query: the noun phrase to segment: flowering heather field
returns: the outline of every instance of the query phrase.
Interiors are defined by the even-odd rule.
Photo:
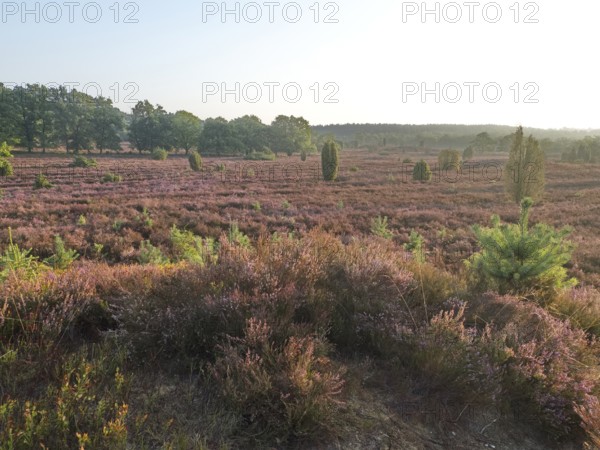
[[[433,182],[426,184],[411,181],[412,165],[402,163],[407,158],[417,161],[418,156],[388,152],[343,151],[339,181],[333,184],[321,182],[320,158],[314,156],[302,163],[298,157],[281,157],[275,162],[257,162],[223,158],[204,158],[204,172],[193,173],[184,157],[172,157],[166,161],[153,161],[148,158],[98,158],[98,169],[68,168],[71,158],[14,158],[15,177],[0,180],[3,195],[0,212],[0,243],[8,243],[7,227],[12,227],[16,241],[43,257],[51,252],[53,235],[59,234],[82,255],[92,256],[94,243],[103,243],[107,262],[134,262],[141,240],[150,240],[154,245],[168,247],[168,232],[172,224],[204,237],[218,237],[236,220],[241,231],[254,238],[277,231],[301,233],[317,227],[343,238],[370,234],[371,220],[378,216],[387,216],[397,244],[407,242],[409,233],[415,229],[425,236],[430,260],[443,267],[449,265],[456,269],[476,250],[474,236],[468,229],[473,224],[488,224],[492,213],[498,214],[507,221],[516,222],[519,209],[505,197],[502,179],[503,157],[477,159],[462,173],[434,171]],[[571,269],[574,275],[588,284],[600,285],[600,235],[597,231],[600,217],[600,165],[584,165],[549,162],[546,169],[546,192],[544,198],[534,209],[532,220],[558,227],[568,225],[574,228],[572,239],[578,244]],[[36,175],[41,171],[47,174],[55,189],[38,191],[31,189]],[[123,183],[100,183],[107,172],[123,175]],[[145,207],[152,222],[151,228],[138,219]],[[78,218],[85,215],[87,225],[78,227]],[[431,156],[430,165],[434,168],[437,160]]]
[[[462,261],[478,250],[472,224],[487,225],[493,212],[510,224],[519,220],[519,208],[505,197],[500,170],[505,162],[500,156],[474,160],[461,176],[435,173],[431,183],[411,182],[412,165],[402,161],[419,156],[389,151],[365,152],[344,150],[338,182],[321,182],[319,158],[281,157],[273,162],[250,162],[237,159],[203,158],[205,171],[192,173],[185,157],[171,156],[164,162],[136,156],[98,157],[98,169],[69,169],[70,159],[58,156],[14,157],[15,176],[0,180],[0,250],[18,269],[1,275],[0,292],[0,449],[386,449],[600,449],[600,292],[600,182],[600,165],[547,163],[545,197],[533,207],[530,220],[560,228],[569,224],[577,247],[567,270],[580,284],[549,294],[503,295],[475,284]],[[414,230],[425,237],[425,261],[404,247]],[[373,220],[388,217],[388,238],[373,235]],[[50,189],[33,189],[36,175],[42,171],[54,186]],[[122,176],[121,182],[102,182],[108,172]],[[56,236],[61,236],[65,247],[58,251]]]

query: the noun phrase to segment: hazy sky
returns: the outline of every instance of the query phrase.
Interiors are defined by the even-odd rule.
[[[189,110],[202,118],[220,116],[230,119],[246,114],[256,114],[268,123],[278,114],[304,115],[312,124],[357,122],[384,123],[492,123],[550,128],[600,128],[599,58],[597,49],[600,2],[590,0],[529,2],[404,2],[389,0],[318,2],[313,1],[201,2],[144,0],[137,2],[1,2],[0,39],[3,48],[0,81],[7,83],[78,83],[93,95],[99,86],[104,96],[113,97],[120,108],[129,112],[132,100],[148,99],[170,111]],[[223,6],[233,12],[222,17]],[[432,12],[422,17],[423,5]],[[222,87],[232,91],[222,98]],[[23,4],[31,11],[24,16]]]

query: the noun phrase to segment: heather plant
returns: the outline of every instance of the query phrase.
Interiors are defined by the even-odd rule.
[[[168,157],[168,153],[165,149],[159,148],[155,148],[152,152],[151,156],[153,160],[162,161],[166,160]]]
[[[325,143],[321,153],[322,170],[323,176],[325,181],[335,181],[337,178],[339,170],[339,154],[340,148],[338,144],[334,141],[329,140]]]
[[[392,239],[393,235],[392,231],[389,230],[388,225],[388,217],[377,216],[377,217],[371,220],[371,233],[376,236],[386,239]]]
[[[197,172],[201,171],[202,167],[202,159],[200,154],[196,151],[192,151],[189,156],[188,159],[189,164],[192,171]]]
[[[245,418],[243,431],[248,435],[259,434],[265,439],[276,439],[280,442],[292,439],[315,437],[333,428],[338,410],[342,403],[340,398],[343,385],[342,372],[334,368],[326,353],[327,346],[316,337],[292,338],[280,345],[273,340],[270,327],[265,323],[255,319],[249,319],[243,338],[232,338],[218,348],[218,356],[210,372],[227,404]]]
[[[537,224],[533,227],[529,228],[529,216],[533,201],[527,198],[522,201],[519,224],[501,224],[498,216],[492,216],[492,228],[472,227],[482,250],[475,254],[466,262],[467,266],[474,274],[477,281],[484,286],[496,287],[501,294],[509,293],[524,294],[538,291],[550,293],[576,284],[576,280],[568,278],[565,266],[570,260],[575,245],[565,239],[571,232],[568,227],[558,231],[545,224]]]
[[[38,190],[41,189],[49,189],[53,187],[53,186],[48,179],[44,174],[41,173],[36,176],[36,178],[34,182],[34,189]]]
[[[75,250],[71,249],[66,249],[63,239],[57,234],[54,239],[54,252],[52,256],[44,260],[44,263],[56,270],[64,270],[68,268],[79,256]]]
[[[430,168],[428,164],[425,160],[421,160],[416,163],[413,172],[413,180],[417,181],[421,181],[423,182],[432,180],[432,173]]]
[[[70,165],[70,167],[79,168],[97,168],[98,165],[96,160],[92,158],[87,158],[83,156],[76,156],[73,161]]]

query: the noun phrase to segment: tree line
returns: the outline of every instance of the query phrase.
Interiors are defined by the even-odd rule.
[[[221,117],[202,119],[187,111],[167,112],[161,105],[154,105],[147,100],[138,102],[128,115],[114,106],[110,98],[96,97],[61,86],[51,87],[35,84],[10,88],[0,83],[0,141],[32,152],[38,148],[43,152],[49,149],[64,148],[68,154],[96,150],[101,153],[106,150],[122,151],[122,141],[129,141],[130,145],[141,153],[161,148],[167,150],[184,150],[186,154],[196,149],[203,153],[221,156],[244,155],[269,155],[281,152],[289,155],[315,153],[322,140],[313,136],[309,122],[302,117],[280,115],[270,124],[264,124],[258,116],[248,115],[229,121]]]

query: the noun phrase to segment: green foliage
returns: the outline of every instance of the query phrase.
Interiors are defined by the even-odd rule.
[[[261,211],[261,206],[260,202],[256,201],[258,202],[254,202],[252,206],[254,210],[258,212],[259,211]]]
[[[29,278],[33,278],[35,277],[46,267],[38,261],[38,258],[31,255],[32,249],[21,250],[18,245],[13,243],[12,236],[12,231],[10,227],[8,228],[9,238],[9,244],[0,258],[0,280],[4,280],[12,273],[18,273],[20,277]]]
[[[251,247],[251,243],[250,238],[239,230],[239,226],[237,222],[231,222],[230,225],[228,235],[228,240],[230,244],[234,244],[246,249]]]
[[[80,354],[69,358],[58,370],[59,382],[50,384],[42,397],[35,400],[8,399],[0,405],[0,450],[47,449],[75,449],[122,450],[127,447],[127,434],[126,422],[128,407],[124,400],[128,381],[118,369],[111,371],[107,366],[111,365],[107,356],[88,363]]]
[[[301,161],[305,162],[307,159],[307,153],[304,149],[301,153]]]
[[[12,165],[7,159],[1,158],[0,159],[0,177],[8,177],[13,175],[14,174],[14,170]]]
[[[463,152],[463,160],[472,160],[475,154],[474,149],[472,146],[467,146]]]
[[[125,221],[121,220],[115,220],[112,225],[113,232],[114,231],[119,232],[124,226],[126,223]]]
[[[122,182],[122,176],[110,172],[103,175],[102,182],[105,183],[118,183]]]
[[[2,142],[2,144],[0,144],[0,158],[13,158],[12,152],[11,154],[12,149],[6,142]]]
[[[172,116],[173,139],[175,147],[184,149],[187,155],[193,146],[197,146],[202,130],[202,122],[198,117],[191,113],[186,111],[178,111]]]
[[[557,231],[545,224],[538,224],[530,229],[528,225],[530,209],[534,202],[529,197],[522,200],[519,224],[501,224],[498,215],[492,218],[493,228],[472,227],[478,239],[481,251],[472,256],[467,265],[483,285],[497,288],[500,293],[526,294],[535,291],[547,292],[562,289],[576,284],[576,279],[568,279],[565,266],[570,260],[575,245],[565,239],[572,231],[568,228]]]
[[[412,164],[412,162],[413,162],[411,158],[407,158],[403,159],[402,163],[405,164]]]
[[[150,241],[142,241],[140,246],[140,250],[137,259],[140,264],[145,265],[153,264],[154,265],[161,265],[165,264],[169,262],[168,258],[166,258],[159,248],[152,245]]]
[[[432,178],[432,173],[430,168],[428,164],[425,160],[421,160],[417,162],[413,170],[413,180],[418,181],[430,181]]]
[[[381,237],[388,240],[392,238],[393,234],[388,228],[388,217],[383,217],[379,216],[371,220],[371,233],[376,236]]]
[[[166,160],[168,157],[168,153],[165,149],[161,148],[157,148],[152,151],[152,155],[151,156],[153,160],[162,161]]]
[[[83,226],[87,225],[87,219],[85,215],[81,214],[78,219],[77,224],[79,226]]]
[[[136,217],[136,222],[141,223],[144,227],[148,228],[152,228],[154,222],[150,215],[149,211],[145,206],[144,208],[143,206],[142,213]]]
[[[56,235],[54,239],[54,254],[50,257],[44,260],[44,263],[56,270],[64,270],[68,268],[79,256],[75,250],[71,249],[66,249],[64,242],[60,236]]]
[[[404,248],[412,253],[417,263],[421,264],[425,262],[424,237],[417,232],[413,230],[410,234],[408,243],[404,245]]]
[[[269,150],[264,150],[266,151],[258,152],[254,152],[247,154],[244,158],[245,160],[264,161],[272,161],[276,159],[276,157],[275,153]]]
[[[81,168],[97,168],[98,165],[96,160],[92,158],[87,158],[83,156],[76,156],[73,161],[70,165],[70,167]]]
[[[531,136],[525,140],[524,135],[523,128],[520,126],[514,136],[509,158],[505,170],[505,189],[512,200],[519,204],[524,198],[528,197],[535,200],[541,197],[543,193],[545,184],[545,168],[544,155],[541,149],[539,142]]]
[[[190,166],[190,167],[194,172],[198,172],[201,171],[202,167],[202,160],[201,156],[198,152],[194,151],[189,155],[188,161]]]
[[[461,166],[461,155],[459,151],[453,150],[444,150],[439,153],[438,158],[438,163],[441,170],[445,170],[454,169],[459,170]]]
[[[170,237],[175,257],[177,261],[185,261],[202,266],[206,265],[206,263],[216,261],[216,253],[217,247],[214,239],[210,238],[202,239],[202,237],[196,236],[191,232],[179,230],[174,224],[170,232]]]
[[[334,141],[330,140],[325,143],[321,153],[322,170],[324,179],[326,181],[334,181],[337,179],[339,168],[339,156],[340,146]]]
[[[44,174],[41,173],[36,176],[36,178],[34,182],[34,189],[38,190],[41,189],[51,189],[53,186],[48,179]]]

